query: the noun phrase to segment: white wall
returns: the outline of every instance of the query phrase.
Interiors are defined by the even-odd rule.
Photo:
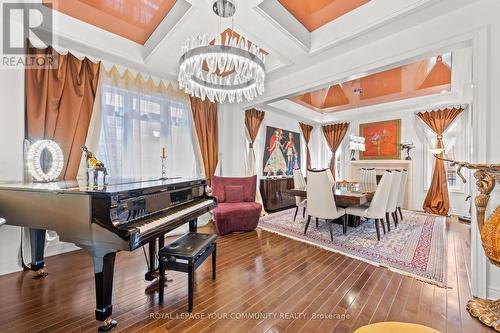
[[[0,69],[0,76],[0,156],[0,181],[13,180],[21,180],[23,175],[23,161],[22,154],[23,150],[24,128],[24,73],[22,70],[10,69]],[[20,228],[11,226],[0,227],[0,274],[9,273],[20,269],[19,251],[20,249]],[[0,210],[0,218],[2,214]]]
[[[224,104],[219,106],[219,168],[223,176],[242,176],[246,175],[246,165],[248,146],[245,134],[245,128],[244,111],[236,105]],[[265,136],[266,126],[277,127],[297,132],[301,134],[301,167],[304,171],[306,167],[306,155],[305,142],[302,136],[298,119],[275,113],[262,108],[265,112],[265,116],[258,133],[254,146],[256,157],[256,167],[258,172],[258,176],[262,177],[263,161],[263,155],[265,143]],[[324,157],[316,147],[323,144],[323,138],[318,134],[321,134],[319,125],[312,124],[314,127],[310,142],[312,167],[320,167],[323,163]]]

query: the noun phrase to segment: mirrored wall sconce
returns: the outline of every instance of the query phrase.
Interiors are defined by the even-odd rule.
[[[63,153],[59,145],[55,141],[49,140],[40,140],[29,144],[28,152],[26,158],[26,163],[28,171],[35,181],[42,182],[49,182],[57,180],[59,176],[60,176],[64,166],[64,158]]]

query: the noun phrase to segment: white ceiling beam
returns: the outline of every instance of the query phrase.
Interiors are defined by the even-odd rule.
[[[146,64],[150,58],[163,44],[175,28],[181,26],[183,22],[183,20],[187,20],[189,15],[189,11],[192,5],[185,0],[177,0],[174,5],[164,18],[157,28],[146,42],[143,49],[143,59]]]

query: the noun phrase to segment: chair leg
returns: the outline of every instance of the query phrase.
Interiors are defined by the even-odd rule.
[[[347,226],[348,220],[347,215],[343,215],[342,217],[343,231],[344,236],[347,232]]]
[[[309,215],[306,223],[304,231],[304,235],[306,234],[311,218],[311,216]]]
[[[164,258],[160,258],[159,263],[159,303],[160,305],[163,304],[164,297],[164,293],[165,285],[164,287],[165,281],[165,265],[163,259]]]
[[[193,266],[190,266],[188,269],[188,312],[190,312],[191,314],[193,307],[193,303],[194,283],[194,270]]]
[[[216,278],[216,251],[217,253],[216,243],[214,243],[214,250],[212,254],[212,279],[215,280]]]
[[[296,208],[293,221],[295,222],[296,220],[297,215],[299,207],[297,205]]]
[[[390,216],[389,212],[386,212],[386,219],[388,228],[388,232],[392,231],[391,230],[390,223]]]
[[[393,211],[392,216],[394,220],[395,227],[397,227],[398,221],[397,213],[395,211],[394,213]]]
[[[379,219],[375,219],[376,230],[377,234],[377,240],[380,241],[380,234],[379,223]]]
[[[304,219],[305,217],[306,207],[304,207],[303,210],[303,214],[302,215]]]
[[[327,222],[329,226],[330,237],[332,242],[333,242],[333,221],[326,220],[326,224]]]
[[[380,219],[381,225],[382,225],[383,233],[386,234],[386,228],[384,222],[384,220],[382,219]]]
[[[403,220],[403,216],[401,207],[397,207],[398,210],[401,218],[401,220]]]
[[[320,219],[316,218],[316,228],[319,228],[319,220]]]

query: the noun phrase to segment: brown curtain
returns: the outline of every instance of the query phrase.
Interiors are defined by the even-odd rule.
[[[259,130],[261,124],[264,118],[265,114],[265,112],[254,109],[250,109],[245,111],[245,125],[247,129],[249,134],[250,144],[250,148],[253,148],[253,144],[255,140]]]
[[[332,153],[332,157],[330,163],[330,170],[335,178],[335,158],[336,152],[346,134],[349,127],[349,123],[338,123],[336,124],[326,125],[322,127],[325,138],[330,149]]]
[[[435,159],[432,181],[428,192],[424,201],[423,208],[425,212],[441,215],[447,215],[450,207],[445,166],[444,161],[439,159]],[[434,131],[437,136],[436,149],[444,149],[443,134],[456,117],[464,110],[460,108],[448,108],[448,109],[426,112],[420,112],[416,114],[422,121]],[[443,156],[443,152],[439,155]]]
[[[44,49],[38,49],[29,45],[27,52],[30,55],[45,57],[51,56],[56,58],[57,62],[56,68],[48,68],[38,67],[25,69],[26,118],[27,136],[29,140],[49,139],[55,141],[60,145],[63,152],[65,161],[62,173],[64,179],[76,179],[82,155],[81,147],[85,142],[95,99],[99,77],[100,63],[94,63],[87,58],[80,60],[70,53],[66,55],[59,54],[51,47]]]
[[[313,126],[303,123],[299,122],[299,125],[303,134],[306,144],[306,163],[307,169],[310,169],[311,165],[310,153],[309,144],[313,127]]]
[[[218,138],[217,131],[218,133],[217,120],[217,104],[211,102],[207,99],[203,101],[196,97],[191,97],[191,106],[197,135],[204,164],[205,173],[210,185],[218,162]]]

